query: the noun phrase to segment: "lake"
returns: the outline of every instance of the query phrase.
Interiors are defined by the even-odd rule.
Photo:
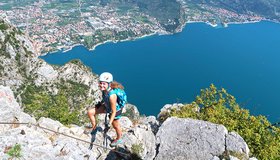
[[[82,46],[78,46],[69,51],[65,52],[61,51],[41,57],[48,63],[62,65],[73,59],[79,59],[86,65],[92,68],[93,72],[100,74],[105,71],[111,72],[116,80],[123,84],[127,93],[129,102],[137,106],[141,114],[150,115],[157,115],[162,107],[166,104],[179,103],[191,103],[199,93],[201,89],[209,87],[212,82],[218,88],[224,87],[230,94],[236,97],[238,103],[244,108],[249,109],[252,114],[257,115],[261,114],[266,116],[271,122],[280,121],[280,76],[280,24],[266,21],[262,21],[258,23],[238,24],[231,24],[226,28],[214,28],[204,23],[195,23],[187,24],[183,31],[177,34],[160,36],[156,35],[136,40],[116,43],[107,43],[96,47],[95,51],[90,51]]]

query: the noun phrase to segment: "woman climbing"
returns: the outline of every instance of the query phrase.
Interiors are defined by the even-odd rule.
[[[102,113],[109,113],[109,123],[105,125],[109,127],[112,125],[116,132],[117,137],[116,138],[109,146],[114,147],[122,142],[121,138],[122,136],[122,132],[119,120],[121,116],[122,109],[127,100],[126,95],[123,89],[125,88],[122,85],[115,81],[113,81],[113,77],[111,73],[105,72],[100,75],[99,80],[99,87],[102,92],[102,101],[93,107],[88,109],[88,116],[90,120],[92,125],[93,131],[96,130],[96,115]]]

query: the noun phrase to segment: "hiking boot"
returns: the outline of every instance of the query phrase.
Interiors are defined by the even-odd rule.
[[[115,147],[120,144],[122,143],[122,139],[117,139],[119,140],[115,139],[110,145],[110,147]]]

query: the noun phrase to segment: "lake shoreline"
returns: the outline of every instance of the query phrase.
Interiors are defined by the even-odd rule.
[[[98,46],[108,43],[116,43],[128,41],[133,41],[138,40],[152,36],[159,35],[157,36],[171,35],[179,33],[183,31],[188,24],[199,23],[204,23],[211,26],[211,27],[215,28],[219,25],[217,24],[213,24],[209,22],[199,21],[188,21],[180,27],[175,33],[161,32],[158,31],[150,34],[145,35],[138,37],[130,38],[118,41],[110,40],[106,40],[108,41],[101,42],[95,45],[91,48],[90,49],[86,48],[90,51],[94,51]],[[280,23],[280,22],[264,19],[263,20],[255,21],[236,22],[229,22],[224,24],[227,26],[223,26],[223,28],[228,27],[228,25],[232,25],[232,24],[236,25],[249,24],[254,23],[258,23],[262,21],[267,21],[275,23]],[[66,49],[60,49],[56,51],[45,53],[44,53],[39,56],[44,56],[48,54],[53,54],[59,52],[67,52],[73,49],[74,47],[78,46],[82,46],[86,47],[82,44],[75,44],[71,46],[70,46]]]

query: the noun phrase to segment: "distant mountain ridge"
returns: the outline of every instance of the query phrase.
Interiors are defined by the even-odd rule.
[[[272,0],[256,0],[252,1],[234,0],[235,1],[229,0],[177,0],[119,0],[101,0],[100,3],[104,5],[109,5],[117,7],[128,5],[126,6],[137,6],[143,12],[153,17],[157,18],[164,28],[169,32],[173,32],[183,23],[188,20],[187,16],[192,16],[192,12],[199,11],[203,14],[211,13],[212,11],[200,7],[200,5],[204,5],[209,6],[225,9],[234,12],[238,14],[250,14],[248,15],[254,14],[259,15],[267,19],[278,21],[280,20],[280,1]],[[183,7],[182,3],[189,7],[187,12],[183,12],[182,6]],[[214,13],[219,16],[224,16],[219,14],[219,13]]]
[[[229,0],[218,0],[214,1],[208,0],[190,0],[193,2],[205,3],[209,5],[223,8],[234,11],[238,13],[246,14],[252,12],[265,17],[268,19],[275,20],[279,21],[280,19],[280,14],[279,16],[280,8],[280,1],[274,0],[256,0],[252,1],[234,0],[235,1]]]
[[[234,0],[191,0],[132,0],[101,0],[100,3],[104,5],[109,5],[117,7],[126,5],[129,6],[137,6],[141,10],[149,15],[157,18],[166,29],[168,31],[175,31],[176,28],[180,26],[180,19],[184,19],[183,14],[189,15],[192,11],[197,10],[203,13],[210,12],[207,9],[198,7],[201,5],[214,6],[212,7],[222,8],[234,12],[238,14],[254,14],[259,15],[267,19],[278,21],[280,20],[280,1],[274,0],[256,0],[252,1]],[[182,12],[182,2],[188,6],[189,10],[187,13]],[[170,26],[167,25],[170,24]]]

